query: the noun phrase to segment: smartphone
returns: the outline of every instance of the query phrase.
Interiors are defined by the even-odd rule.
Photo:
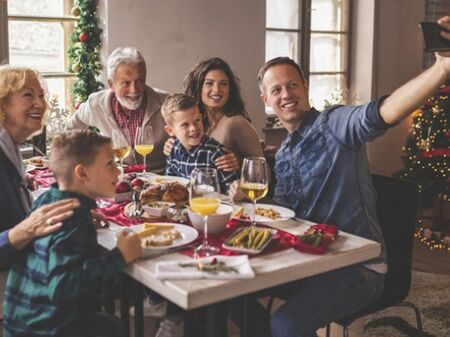
[[[424,37],[425,45],[425,49],[427,52],[446,51],[450,51],[450,40],[443,38],[440,34],[441,31],[448,31],[434,22],[421,22],[420,25]]]

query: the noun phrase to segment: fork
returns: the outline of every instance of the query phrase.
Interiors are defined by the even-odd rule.
[[[139,199],[139,194],[140,194],[138,190],[134,189],[133,191],[132,198],[132,206],[129,208],[133,209],[131,211],[130,217],[133,218],[137,219],[141,217],[144,211],[143,210],[142,205]]]

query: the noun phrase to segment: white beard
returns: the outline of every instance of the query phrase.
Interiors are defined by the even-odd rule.
[[[139,99],[137,101],[133,101],[129,100],[125,97],[121,97],[117,96],[116,97],[121,106],[122,106],[129,110],[135,110],[138,108],[142,101],[143,97],[143,95],[140,95]]]

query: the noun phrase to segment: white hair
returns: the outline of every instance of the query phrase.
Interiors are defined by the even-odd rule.
[[[118,47],[112,52],[108,58],[107,67],[107,76],[108,80],[114,80],[116,70],[119,65],[124,64],[133,64],[142,65],[146,73],[146,65],[145,61],[140,52],[136,49],[132,47]]]

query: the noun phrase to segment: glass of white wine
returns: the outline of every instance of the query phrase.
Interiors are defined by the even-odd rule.
[[[115,157],[119,159],[121,167],[123,168],[123,159],[129,155],[131,151],[130,138],[128,130],[113,129],[112,132],[112,137],[113,150]]]
[[[147,172],[146,157],[148,155],[152,152],[154,148],[154,144],[153,131],[150,125],[143,127],[138,127],[136,131],[135,138],[135,143],[134,147],[136,152],[143,156],[143,163],[144,165],[142,174],[144,174]]]
[[[244,159],[242,168],[240,184],[240,188],[244,194],[253,204],[253,215],[251,227],[256,225],[255,217],[256,215],[256,201],[262,199],[267,195],[269,183],[269,175],[268,166],[265,158],[261,157],[249,157]]]
[[[199,256],[208,256],[216,254],[219,252],[219,248],[212,246],[208,243],[208,231],[207,224],[208,216],[214,213],[220,205],[220,189],[218,179],[218,175],[216,169],[210,168],[195,168],[192,172],[190,178],[189,192],[190,208],[196,213],[204,217],[204,226],[203,241],[201,245],[197,247],[196,252]]]

